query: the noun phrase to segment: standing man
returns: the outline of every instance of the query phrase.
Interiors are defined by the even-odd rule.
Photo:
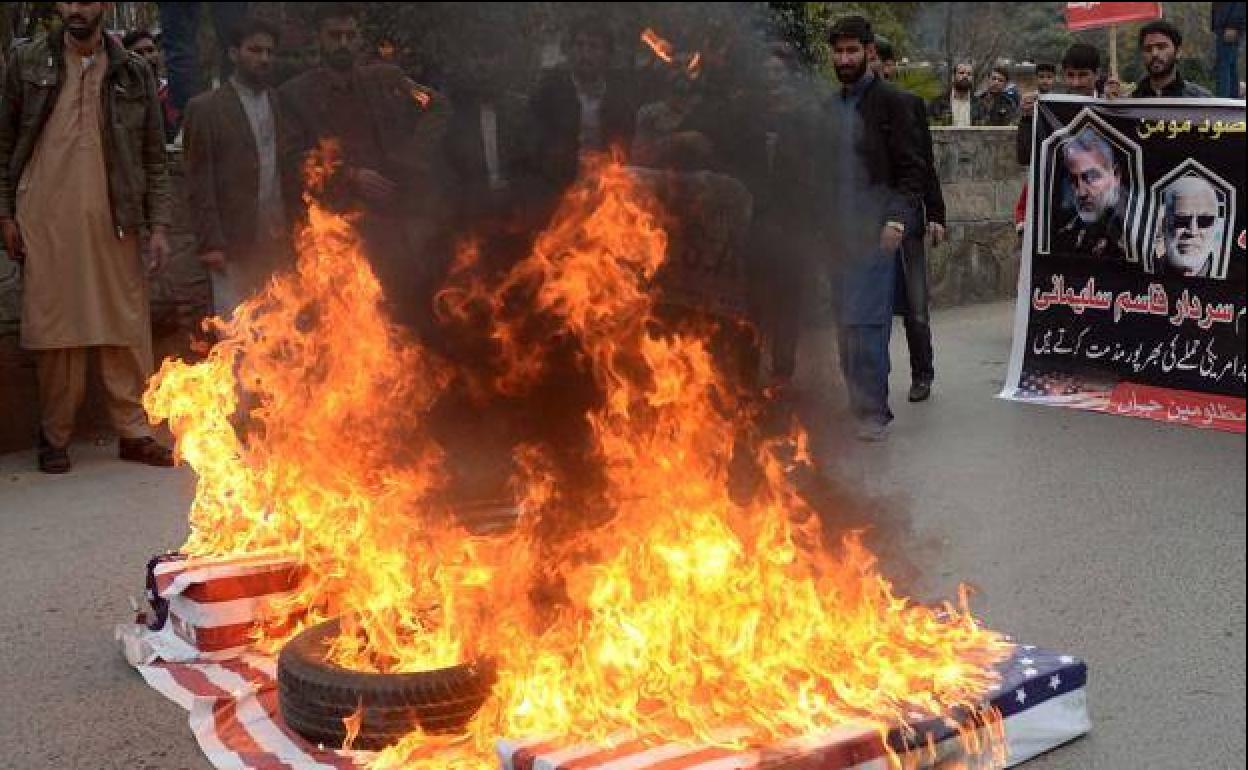
[[[927,226],[907,233],[903,243],[896,290],[896,309],[903,319],[909,353],[912,384],[907,399],[912,402],[926,401],[930,396],[934,373],[934,357],[930,325],[928,279],[924,235],[930,236],[934,247],[945,239],[946,209],[939,177],[934,165],[934,153],[926,106],[919,96],[899,89],[899,96],[909,104],[915,131],[915,141],[924,161],[923,215],[918,219]],[[876,74],[887,81],[891,81],[897,69],[892,44],[877,35],[876,42],[877,56],[871,61]]]
[[[188,101],[204,88],[199,52],[200,22],[205,10],[211,15],[216,39],[218,43],[217,59],[222,80],[229,76],[226,46],[233,37],[233,29],[247,15],[249,2],[158,2],[158,7],[165,60],[169,70],[172,112],[178,122],[167,130],[175,137],[181,127],[180,122]]]
[[[632,144],[638,105],[634,88],[625,73],[612,70],[610,66],[614,48],[610,31],[600,17],[585,17],[573,23],[567,37],[569,67],[549,70],[543,74],[531,101],[538,128],[539,156],[547,174],[558,186],[563,187],[574,180],[585,157],[614,150],[627,154]]]
[[[1207,89],[1196,83],[1184,80],[1177,68],[1178,53],[1182,43],[1182,35],[1174,25],[1162,18],[1147,23],[1140,28],[1138,39],[1142,65],[1147,74],[1137,85],[1131,95],[1136,98],[1151,97],[1182,97],[1205,98],[1213,96]]]
[[[0,219],[7,252],[25,265],[20,342],[34,353],[41,405],[40,470],[50,473],[66,473],[71,466],[67,449],[85,388],[88,351],[97,351],[110,417],[120,436],[121,459],[159,466],[172,466],[172,452],[153,441],[140,398],[153,368],[146,272],[162,270],[169,254],[170,200],[157,84],[148,65],[101,31],[105,3],[57,3],[64,25],[59,34],[30,41],[14,51],[0,101]],[[139,254],[142,230],[150,232],[147,271]]]
[[[982,117],[980,113],[980,102],[973,97],[973,68],[970,63],[964,62],[956,65],[950,92],[933,101],[929,111],[931,120],[938,125],[951,125],[957,127],[967,127],[979,124]]]
[[[154,36],[146,28],[138,28],[127,33],[122,40],[123,47],[128,51],[140,55],[147,63],[157,80],[159,96],[164,124],[166,141],[173,141],[177,113],[173,109],[168,82],[163,75],[164,69],[162,56]]]
[[[875,51],[871,24],[860,15],[838,19],[829,36],[834,66],[843,88],[827,107],[837,120],[832,132],[837,152],[819,172],[838,177],[837,215],[841,218],[841,232],[835,233],[832,241],[846,250],[839,256],[839,352],[859,440],[874,441],[884,440],[893,417],[888,404],[889,349],[897,262],[906,233],[922,229],[918,214],[925,186],[924,163],[916,142],[911,109],[895,88],[874,75],[868,64]]]
[[[1012,126],[1018,117],[1018,105],[1014,97],[1008,92],[1009,76],[1004,67],[994,66],[990,73],[986,90],[978,99],[978,118],[974,125],[999,126]]]
[[[284,197],[298,196],[298,187],[283,191],[283,154],[278,146],[280,117],[271,84],[278,33],[274,27],[261,19],[247,18],[237,27],[227,52],[235,71],[228,82],[213,92],[198,95],[188,105],[185,124],[188,192],[195,221],[197,251],[212,280],[214,313],[227,318],[241,301],[260,288],[285,259],[288,249]]]
[[[1099,72],[1099,51],[1094,47],[1085,43],[1073,43],[1066,51],[1061,62],[1062,74],[1062,93],[1090,97],[1097,97],[1096,84]],[[1020,118],[1016,140],[1016,158],[1020,165],[1029,166],[1031,161],[1031,147],[1033,128],[1035,99],[1026,105]]]
[[[1225,98],[1244,98],[1239,86],[1238,71],[1238,53],[1245,34],[1246,18],[1245,4],[1241,2],[1213,2],[1212,7],[1212,28],[1216,42],[1216,60],[1215,67],[1217,96]]]
[[[440,164],[449,108],[443,96],[413,82],[392,64],[361,64],[360,7],[350,3],[324,3],[318,10],[316,23],[322,64],[290,80],[279,89],[279,110],[288,139],[284,145],[296,156],[290,168],[302,168],[302,158],[326,139],[337,142],[343,161],[326,184],[326,203],[340,209],[360,211],[359,229],[373,267],[378,276],[393,318],[407,327],[429,332],[432,319],[432,295],[446,249],[436,241],[446,223],[445,168]]]

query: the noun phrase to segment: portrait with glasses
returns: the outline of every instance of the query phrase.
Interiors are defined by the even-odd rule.
[[[1189,171],[1167,183],[1160,190],[1153,236],[1149,272],[1177,276],[1224,280],[1227,276],[1229,261],[1230,196],[1222,185],[1197,172]]]

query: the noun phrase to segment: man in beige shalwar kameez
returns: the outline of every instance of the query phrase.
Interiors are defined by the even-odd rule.
[[[121,438],[121,459],[155,465],[172,465],[171,452],[153,441],[140,399],[153,368],[146,270],[162,268],[169,251],[165,230],[170,215],[160,110],[155,81],[146,64],[100,32],[104,3],[57,3],[66,27],[56,38],[35,40],[16,50],[8,70],[0,116],[0,216],[7,253],[24,263],[21,344],[34,353],[41,405],[40,469],[53,473],[69,471],[68,446],[85,387],[88,353],[96,350],[110,417]],[[144,266],[139,242],[143,229],[150,231],[149,264]]]

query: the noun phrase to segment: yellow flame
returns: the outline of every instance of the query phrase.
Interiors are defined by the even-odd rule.
[[[459,744],[415,732],[377,758],[375,768],[405,768],[418,761],[488,768],[496,737],[564,736],[571,741],[606,741],[621,729],[654,740],[686,740],[731,747],[771,744],[853,722],[885,732],[914,713],[939,714],[977,705],[1010,647],[1001,636],[978,626],[964,600],[934,610],[897,597],[857,532],[843,534],[830,549],[816,512],[796,493],[786,471],[807,460],[805,435],[758,450],[764,481],[749,503],[734,502],[727,482],[742,415],[702,333],[675,333],[655,319],[652,280],[666,257],[665,215],[649,188],[618,164],[603,162],[570,190],[529,256],[493,284],[478,272],[479,254],[465,250],[438,302],[445,322],[488,322],[500,375],[477,385],[483,393],[521,393],[541,376],[556,339],[572,340],[603,398],[586,417],[605,488],[596,496],[570,495],[544,446],[521,447],[517,453],[518,527],[506,536],[474,537],[463,530],[438,494],[446,485],[442,453],[429,436],[426,415],[455,372],[393,329],[382,313],[380,291],[349,220],[311,204],[296,271],[280,276],[218,328],[222,338],[201,364],[166,362],[144,399],[151,416],[170,421],[182,456],[199,474],[186,549],[200,556],[273,550],[296,557],[312,574],[291,606],[315,609],[309,619],[348,613],[331,655],[344,666],[373,671],[416,671],[491,657],[499,673],[494,692]],[[557,338],[535,341],[525,330],[535,315],[553,324]],[[332,152],[309,168],[313,192],[335,166]],[[597,522],[548,535],[550,521]],[[250,412],[244,434],[235,429],[241,395]]]

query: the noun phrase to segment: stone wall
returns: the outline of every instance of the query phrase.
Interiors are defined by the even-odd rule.
[[[929,249],[929,270],[933,306],[946,307],[1012,297],[1015,293],[1019,260],[1019,243],[1013,223],[1013,211],[1024,180],[1024,169],[1017,164],[1015,154],[1015,129],[1011,127],[937,128],[932,129],[935,161],[941,180],[947,211],[949,241],[937,249]]]

